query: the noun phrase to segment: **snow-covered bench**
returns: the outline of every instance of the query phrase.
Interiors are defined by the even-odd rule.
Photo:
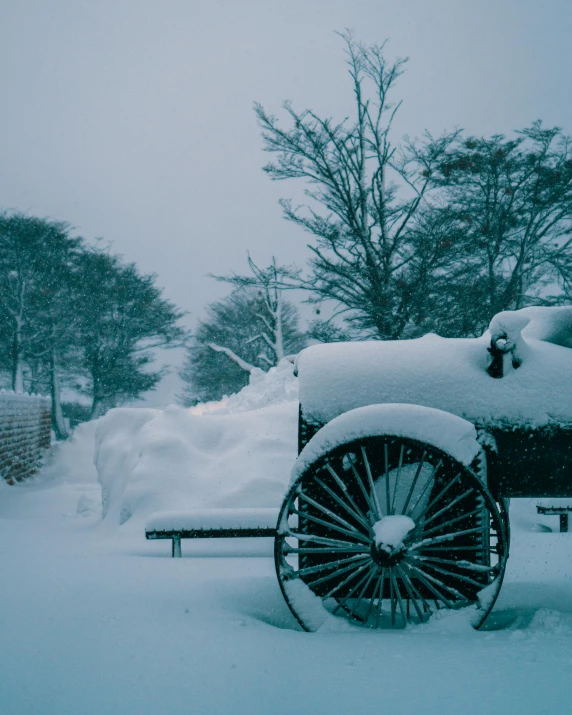
[[[172,557],[181,557],[181,539],[209,538],[256,537],[275,537],[279,510],[272,508],[225,508],[223,509],[211,509],[186,512],[168,512],[153,514],[147,523],[145,529],[146,539],[172,539]]]
[[[553,499],[544,499],[538,502],[537,507],[538,514],[545,515],[558,515],[560,519],[560,532],[563,533],[568,531],[568,518],[572,511],[572,499],[565,499],[555,498]]]

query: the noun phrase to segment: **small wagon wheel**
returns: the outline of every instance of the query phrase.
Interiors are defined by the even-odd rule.
[[[323,453],[305,468],[288,491],[281,510],[275,544],[275,563],[281,590],[294,616],[305,630],[315,630],[333,615],[366,627],[397,627],[426,621],[437,610],[471,607],[471,623],[478,629],[492,608],[501,586],[507,559],[507,533],[496,503],[476,472],[436,447],[407,437],[380,435],[351,441]]]

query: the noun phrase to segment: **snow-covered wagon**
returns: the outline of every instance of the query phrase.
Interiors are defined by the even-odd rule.
[[[290,487],[280,513],[275,548],[276,570],[284,597],[301,626],[311,631],[336,617],[368,627],[400,626],[424,621],[439,609],[465,608],[475,627],[479,627],[492,609],[502,582],[509,550],[508,516],[504,501],[511,497],[572,497],[572,308],[532,308],[496,315],[486,336],[473,339],[445,339],[431,334],[416,340],[315,345],[301,352],[297,364],[300,385],[299,452]]]

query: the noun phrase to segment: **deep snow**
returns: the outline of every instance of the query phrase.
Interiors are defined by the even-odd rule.
[[[557,529],[557,517],[536,517],[533,501],[512,502],[513,545],[505,583],[486,630],[475,633],[457,613],[404,632],[301,632],[283,601],[275,578],[270,543],[185,543],[183,559],[171,559],[167,542],[146,542],[134,519],[112,532],[102,533],[97,508],[85,509],[85,504],[96,504],[99,487],[93,476],[78,469],[72,478],[41,476],[32,484],[0,488],[0,554],[2,573],[0,593],[0,712],[4,715],[269,715],[373,712],[499,715],[571,712],[572,700],[572,535],[537,531],[541,522]],[[256,558],[227,557],[230,552],[263,552],[268,556]]]
[[[558,517],[537,517],[534,500],[514,500],[511,506],[512,548],[502,593],[482,631],[473,631],[464,612],[442,613],[427,624],[402,631],[376,632],[347,627],[335,617],[317,633],[303,633],[284,602],[274,572],[271,539],[184,541],[183,559],[171,559],[169,541],[145,541],[143,527],[151,509],[193,506],[280,506],[276,502],[287,483],[295,451],[296,400],[291,374],[284,369],[269,376],[270,384],[255,384],[231,401],[194,410],[118,410],[99,422],[78,428],[70,441],[55,448],[43,471],[33,482],[12,487],[0,484],[0,715],[347,715],[390,712],[402,715],[519,715],[572,712],[572,534],[558,534]],[[97,427],[99,479],[92,462]],[[102,519],[102,491],[108,516]]]

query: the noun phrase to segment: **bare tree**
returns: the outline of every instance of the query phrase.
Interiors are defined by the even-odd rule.
[[[275,343],[275,333],[269,331],[263,317],[269,322],[266,299],[263,291],[247,286],[240,286],[225,298],[207,305],[206,319],[199,322],[183,367],[179,374],[185,385],[183,391],[177,398],[180,404],[190,406],[198,402],[221,399],[225,395],[233,394],[247,385],[253,373],[267,370],[278,362],[277,356],[280,352]],[[303,346],[303,337],[298,329],[298,319],[296,307],[289,302],[281,299],[280,309],[281,323],[281,347],[284,352],[298,350]],[[261,336],[266,332],[270,342]]]
[[[338,121],[320,116],[310,109],[298,111],[288,102],[283,105],[291,126],[285,128],[258,103],[255,107],[266,150],[276,158],[263,168],[273,180],[301,179],[307,187],[308,206],[295,208],[289,200],[281,200],[285,217],[313,235],[317,243],[309,246],[312,253],[310,278],[297,284],[311,292],[315,300],[334,299],[354,327],[380,338],[399,338],[406,329],[412,312],[407,300],[408,287],[416,284],[415,265],[416,248],[411,235],[411,227],[428,193],[434,186],[434,172],[457,133],[447,134],[435,139],[426,132],[421,142],[406,141],[401,150],[393,144],[391,138],[392,125],[399,105],[390,102],[390,94],[404,67],[405,60],[387,61],[384,54],[385,45],[364,46],[348,33],[341,35],[345,42],[354,97],[354,117]]]
[[[264,350],[259,357],[270,367],[274,366],[290,352],[297,352],[302,346],[302,337],[293,321],[292,306],[284,300],[283,289],[292,286],[292,281],[299,280],[299,271],[291,266],[279,266],[274,256],[269,266],[260,268],[248,254],[248,264],[251,271],[250,275],[213,276],[218,280],[230,283],[236,287],[256,290],[260,298],[260,308],[255,314],[259,321],[259,332],[251,338],[251,342],[259,341],[271,352],[268,356]]]

